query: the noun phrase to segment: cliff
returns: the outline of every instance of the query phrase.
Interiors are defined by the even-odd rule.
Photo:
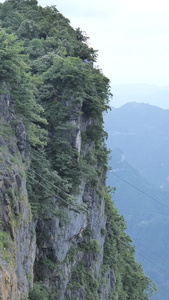
[[[42,8],[33,1],[7,1],[0,6],[0,16],[2,26],[0,40],[1,53],[0,74],[1,86],[0,106],[1,120],[1,175],[0,180],[1,220],[0,245],[1,263],[0,267],[1,283],[0,298],[4,300],[9,299],[25,300],[52,299],[105,299],[122,300],[149,299],[149,295],[155,288],[150,279],[145,276],[140,265],[134,261],[134,248],[128,235],[124,232],[125,222],[114,207],[111,197],[105,185],[108,153],[104,142],[106,135],[103,125],[103,113],[108,109],[109,91],[109,81],[98,68],[94,68],[88,62],[96,62],[97,52],[87,46],[87,38],[79,29],[75,30],[70,27],[69,22],[53,7]]]
[[[1,276],[0,283],[0,299],[26,299],[28,294],[28,287],[33,285],[33,266],[35,258],[36,243],[35,226],[35,222],[33,221],[26,187],[26,173],[29,163],[28,155],[29,151],[26,135],[25,127],[21,119],[17,119],[11,102],[10,93],[0,95],[0,130],[1,134],[0,143],[0,217],[1,221],[0,226],[0,270]]]

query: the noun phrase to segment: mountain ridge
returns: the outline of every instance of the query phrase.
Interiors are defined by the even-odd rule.
[[[113,198],[115,204],[119,211],[125,218],[127,222],[127,232],[133,239],[136,249],[142,256],[137,254],[137,259],[143,264],[146,274],[153,278],[160,290],[158,294],[152,297],[153,300],[165,300],[168,292],[166,261],[168,261],[168,252],[169,246],[166,238],[168,227],[168,211],[169,207],[168,200],[169,194],[167,178],[168,174],[168,153],[169,149],[168,138],[168,123],[169,111],[148,104],[134,103],[129,103],[119,108],[116,108],[109,112],[109,116],[105,117],[105,126],[109,136],[107,145],[111,150],[111,158],[109,163],[115,175],[109,172],[107,182],[110,186],[115,185],[117,190]],[[149,262],[144,258],[145,256]]]
[[[137,169],[140,171],[143,176],[153,183],[153,182],[164,190],[168,190],[169,187],[168,182],[168,166],[169,168],[168,159],[169,138],[167,129],[169,125],[169,110],[165,110],[155,106],[151,106],[150,104],[136,104],[130,103],[119,108],[115,108],[105,116],[105,128],[109,135],[107,146],[111,148],[114,145],[122,149],[127,161]]]
[[[169,86],[162,86],[146,84],[115,84],[117,85],[112,85],[113,101],[112,99],[111,105],[118,108],[127,102],[137,101],[139,103],[144,101],[144,103],[150,103],[151,105],[155,105],[164,109],[168,109],[169,87]],[[160,98],[160,103],[159,101]]]

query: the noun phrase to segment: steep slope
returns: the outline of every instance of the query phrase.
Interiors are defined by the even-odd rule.
[[[38,6],[36,1],[21,1],[12,0],[0,5],[0,17],[2,26],[0,38],[1,100],[5,99],[9,91],[14,104],[15,111],[18,118],[22,117],[21,129],[16,130],[16,135],[20,138],[18,145],[20,152],[24,150],[26,132],[28,142],[30,146],[30,154],[22,154],[22,159],[28,167],[25,180],[29,197],[30,211],[21,216],[21,228],[25,221],[29,241],[36,238],[31,254],[28,253],[30,243],[26,243],[28,255],[26,257],[31,270],[28,275],[29,268],[21,275],[17,272],[19,263],[23,271],[26,262],[21,259],[11,266],[11,272],[16,273],[15,291],[12,290],[12,282],[4,280],[10,291],[10,299],[26,300],[29,296],[29,300],[66,299],[116,299],[145,300],[149,299],[149,294],[155,289],[153,284],[149,278],[145,276],[140,265],[135,262],[134,255],[134,248],[128,235],[124,232],[125,224],[123,219],[114,208],[113,203],[105,185],[108,152],[104,142],[106,135],[103,126],[103,112],[108,109],[109,89],[109,81],[100,70],[92,67],[92,62],[96,60],[96,51],[88,47],[86,37],[79,29],[75,30],[70,27],[69,21],[60,14],[55,7],[45,8]],[[3,244],[1,248],[4,267],[4,273],[7,258],[3,256],[5,251]],[[17,227],[14,230],[14,244],[21,229]],[[15,193],[18,203],[20,198],[24,201],[24,196],[16,194],[14,186],[11,191]],[[19,246],[22,250],[20,256],[24,255],[24,243],[19,239]],[[2,243],[4,234],[6,227],[2,227]],[[8,299],[8,295],[4,295],[4,300]],[[8,134],[15,139],[15,134]],[[10,209],[15,213],[15,206]],[[28,209],[26,203],[23,209]],[[10,227],[6,232],[10,234]],[[29,212],[33,215],[32,221]],[[16,129],[18,123],[14,122]],[[20,251],[16,249],[16,255]],[[5,107],[6,112],[8,102]],[[32,280],[34,284],[32,290]]]
[[[11,102],[10,93],[0,95],[0,130],[1,134],[0,143],[0,218],[0,276],[0,299],[26,299],[29,291],[29,287],[33,285],[33,268],[35,257],[36,246],[35,223],[32,219],[32,215],[28,199],[28,196],[26,186],[26,172],[29,164],[28,155],[29,149],[26,136],[25,127],[21,119],[17,119]]]

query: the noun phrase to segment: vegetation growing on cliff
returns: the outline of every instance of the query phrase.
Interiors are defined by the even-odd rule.
[[[134,261],[134,250],[130,243],[130,238],[124,234],[124,222],[115,209],[108,195],[104,193],[105,175],[107,168],[108,151],[104,143],[106,136],[103,126],[103,114],[108,108],[108,101],[110,96],[109,81],[98,68],[92,68],[90,64],[84,63],[83,58],[95,63],[98,52],[88,46],[86,35],[79,29],[74,30],[70,25],[68,20],[59,13],[55,7],[49,7],[43,8],[37,5],[37,0],[18,1],[14,0],[9,0],[0,5],[0,18],[1,22],[0,39],[0,67],[1,93],[4,93],[4,81],[10,91],[17,114],[22,117],[27,129],[29,141],[31,145],[31,151],[30,155],[31,161],[27,177],[29,196],[34,217],[39,223],[43,220],[50,219],[58,214],[64,222],[68,221],[65,208],[82,212],[82,208],[76,207],[75,196],[80,192],[79,187],[83,178],[89,188],[93,188],[101,200],[105,196],[106,204],[105,212],[107,217],[106,228],[102,228],[101,235],[105,240],[102,278],[96,278],[93,264],[85,263],[85,258],[93,258],[93,262],[98,258],[100,251],[99,242],[92,237],[92,232],[88,231],[87,238],[85,232],[79,237],[80,241],[76,243],[73,253],[73,257],[76,262],[72,262],[72,254],[64,262],[65,268],[75,263],[71,273],[67,293],[73,290],[81,289],[84,299],[99,299],[101,291],[106,279],[106,272],[114,270],[117,278],[117,283],[108,299],[130,300],[135,299],[144,300],[149,299],[144,290],[151,289],[151,281],[144,275],[140,266]],[[41,275],[40,265],[45,265],[47,270],[54,265],[56,278],[59,271],[57,262],[53,260],[52,251],[45,261],[41,258],[37,262],[36,279],[37,283],[30,293],[30,299],[39,299],[43,293],[43,299],[50,299],[53,292],[40,282]],[[82,255],[83,259],[79,262],[77,256]],[[127,247],[120,243],[119,239],[126,243]],[[79,117],[81,121],[81,129],[79,125]],[[88,208],[86,203],[83,208]],[[90,224],[90,216],[88,216],[88,220]]]
[[[8,34],[6,30],[2,28],[0,30],[0,73],[1,93],[5,93],[9,90],[12,98],[15,104],[15,108],[18,114],[23,118],[25,125],[27,125],[27,131],[30,143],[34,146],[38,145],[45,146],[47,139],[47,134],[41,125],[47,123],[46,119],[41,116],[43,109],[37,102],[35,96],[37,91],[35,79],[31,75],[29,71],[28,61],[28,57],[23,54],[24,48],[21,46],[22,44],[14,33]],[[7,83],[7,86],[3,83]]]

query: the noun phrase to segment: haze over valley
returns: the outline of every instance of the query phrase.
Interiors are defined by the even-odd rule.
[[[137,260],[141,262],[147,275],[153,279],[159,288],[160,292],[152,297],[153,300],[165,300],[168,293],[168,276],[167,272],[169,263],[168,255],[169,247],[168,231],[169,225],[169,165],[168,157],[169,149],[169,110],[165,110],[149,104],[132,102],[118,108],[113,108],[105,117],[105,127],[109,135],[107,143],[108,147],[112,150],[111,153],[110,165],[113,169],[108,174],[108,178],[107,183],[111,186],[118,188],[113,196],[116,206],[127,222],[127,232],[133,239],[136,246],[136,254]]]

